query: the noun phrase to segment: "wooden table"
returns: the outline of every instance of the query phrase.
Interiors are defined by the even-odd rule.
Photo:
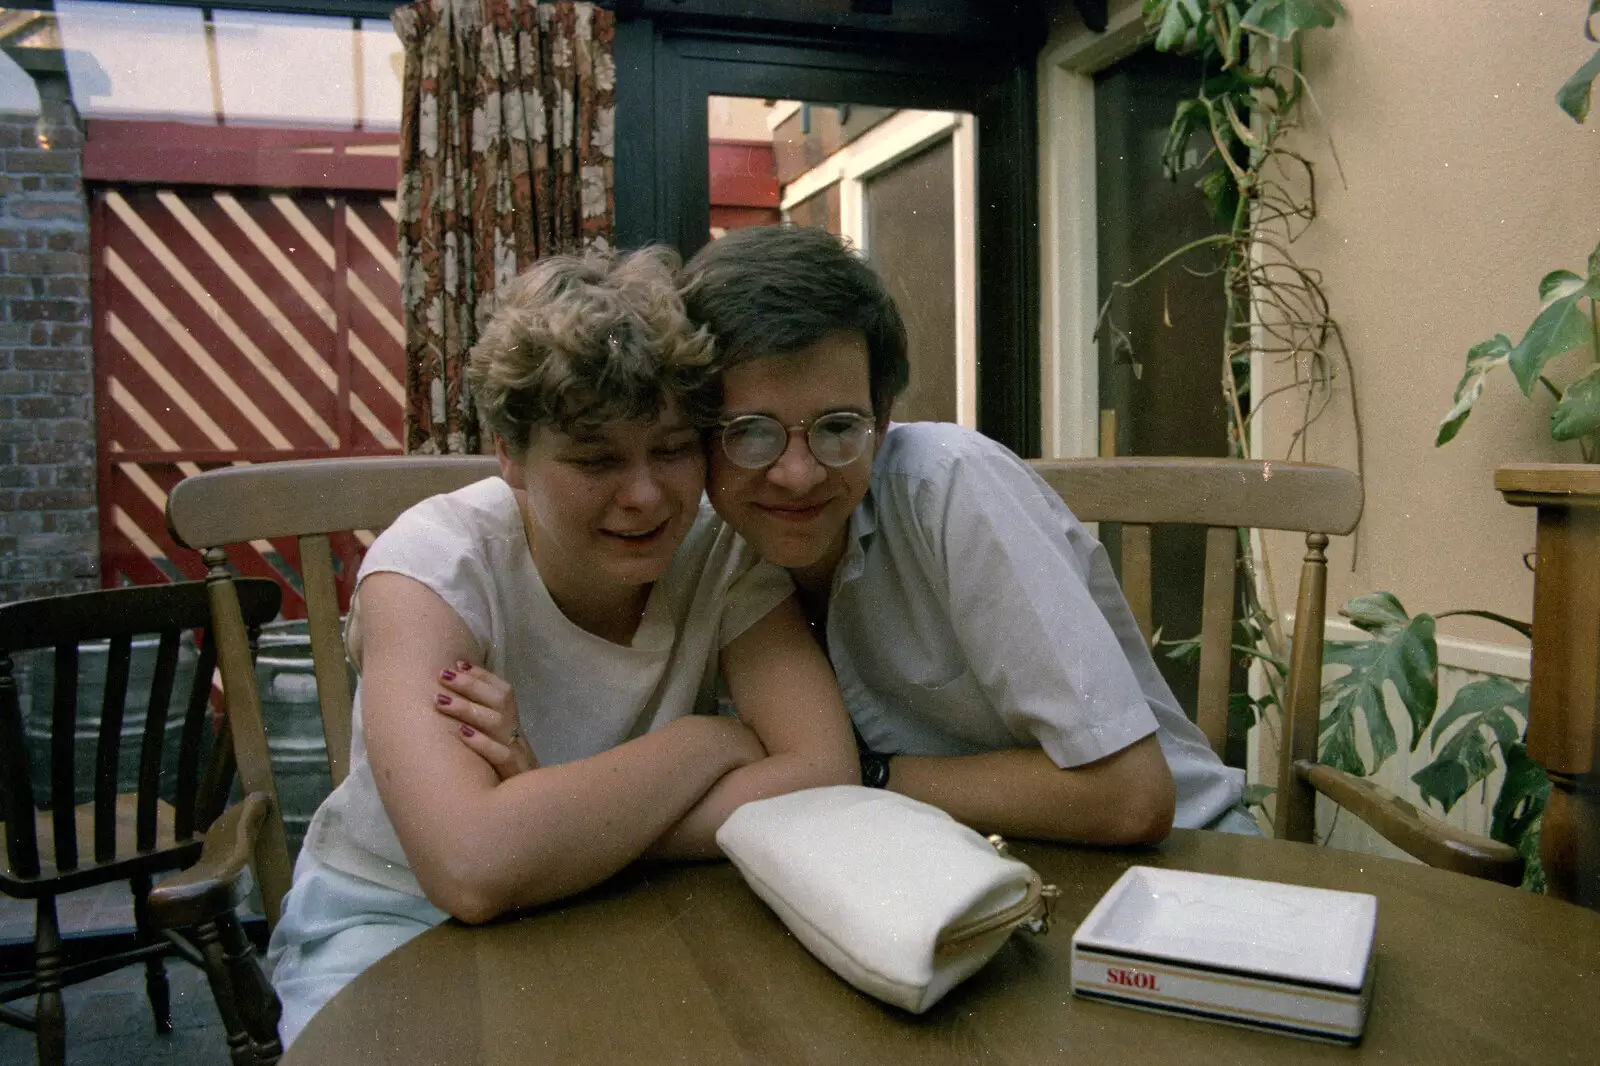
[[[1536,508],[1537,522],[1530,703],[1526,741],[1529,755],[1547,769],[1552,786],[1541,829],[1541,854],[1550,893],[1600,911],[1600,464],[1520,464],[1500,467],[1494,483],[1509,504]]]
[[[288,1066],[311,1064],[713,1064],[1195,1063],[1528,1063],[1594,1062],[1600,1047],[1600,913],[1422,866],[1275,840],[1179,830],[1158,850],[1108,851],[1019,843],[1012,850],[1063,889],[1054,930],[1045,937],[1015,936],[988,966],[923,1016],[912,1017],[859,994],[812,958],[748,889],[731,866],[722,863],[631,872],[584,896],[488,927],[439,926],[377,963],[314,1017],[283,1061]],[[1379,896],[1376,991],[1364,1043],[1354,1050],[1073,999],[1069,990],[1071,932],[1123,869],[1139,863],[1371,892]]]

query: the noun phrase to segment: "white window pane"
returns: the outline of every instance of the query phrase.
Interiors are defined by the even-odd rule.
[[[356,118],[355,63],[351,21],[332,17],[226,11],[214,11],[213,19],[223,111],[227,124],[253,123],[353,127]]]
[[[189,119],[214,119],[202,13],[199,9],[145,5],[56,0],[55,6],[75,107],[86,117]]]
[[[388,20],[362,20],[360,24],[363,98],[362,113],[365,130],[392,131],[399,128],[402,104],[402,84],[404,53],[402,44]]]

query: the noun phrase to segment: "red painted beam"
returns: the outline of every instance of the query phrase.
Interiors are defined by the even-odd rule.
[[[83,178],[90,180],[168,184],[193,183],[210,185],[355,189],[392,192],[397,186],[397,154],[352,154],[350,149],[398,146],[398,134],[345,130],[288,129],[212,126],[180,123],[89,120],[82,156]]]
[[[108,458],[112,465],[129,463],[142,464],[190,462],[201,464],[219,464],[240,461],[256,463],[340,457],[349,457],[350,453],[344,448],[332,448],[318,449],[237,449],[227,450],[187,449],[179,451],[151,450],[132,450],[110,452]],[[370,453],[383,455],[398,454],[398,449],[383,449]]]

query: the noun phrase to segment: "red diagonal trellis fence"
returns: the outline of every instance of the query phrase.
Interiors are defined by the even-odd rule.
[[[222,464],[399,452],[403,413],[404,347],[395,256],[394,135],[236,129],[91,122],[85,147],[84,172],[91,185],[102,573],[106,586],[204,576],[198,555],[171,542],[164,523],[165,496],[181,477]],[[303,617],[297,552],[292,541],[230,547],[230,562],[243,573],[277,578],[285,589],[284,617]],[[370,536],[355,533],[336,545],[346,586]]]

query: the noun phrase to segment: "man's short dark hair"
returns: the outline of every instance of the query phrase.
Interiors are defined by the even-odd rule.
[[[872,406],[876,416],[884,417],[908,380],[907,336],[902,318],[879,275],[844,239],[814,227],[762,226],[733,231],[700,250],[684,268],[684,303],[693,322],[708,327],[716,340],[715,368],[720,372],[752,358],[801,351],[842,328],[859,330],[866,341]]]

